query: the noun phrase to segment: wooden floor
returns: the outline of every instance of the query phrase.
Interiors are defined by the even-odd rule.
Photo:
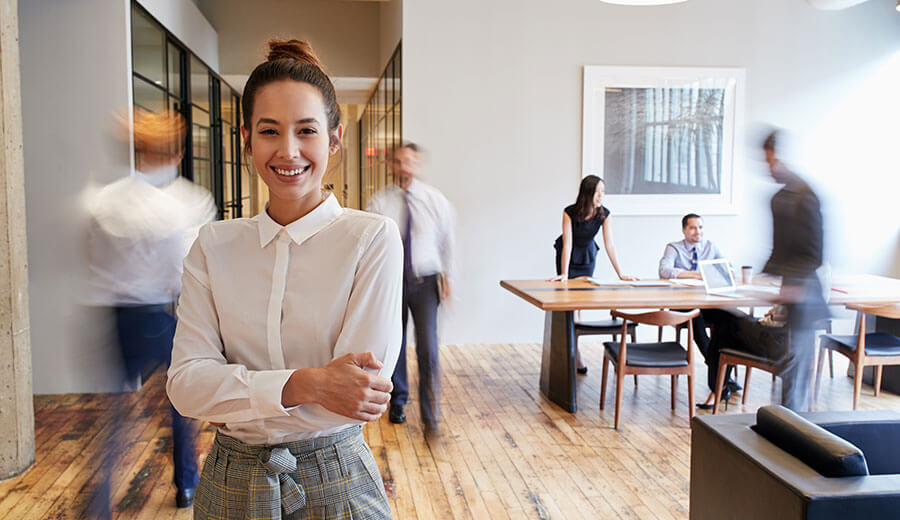
[[[536,344],[442,346],[443,381],[441,437],[425,441],[414,397],[407,409],[408,423],[394,426],[384,417],[364,429],[382,471],[395,519],[461,518],[482,519],[523,518],[630,518],[686,519],[688,515],[690,428],[688,422],[686,381],[681,378],[676,411],[669,410],[669,377],[641,376],[638,387],[626,380],[621,430],[612,430],[614,379],[610,388],[605,412],[598,409],[602,350],[599,345],[583,341],[583,351],[591,372],[579,378],[578,414],[568,414],[542,397],[538,389],[540,346]],[[191,518],[190,510],[175,510],[171,457],[171,431],[161,372],[154,375],[139,393],[119,396],[90,394],[35,397],[37,463],[22,476],[0,483],[0,519],[76,518],[72,507],[99,482],[99,474],[89,468],[103,450],[103,440],[116,410],[128,410],[128,443],[115,470],[113,500],[118,518]],[[850,409],[852,386],[845,374],[847,362],[835,358],[835,379],[825,377],[816,409]],[[780,381],[774,387],[769,374],[754,373],[746,408],[734,397],[727,413],[751,412],[762,405],[777,401]],[[900,408],[900,397],[886,392],[874,399],[871,387],[864,387],[860,409]],[[215,432],[208,425],[200,431],[197,445],[202,460]],[[695,380],[697,400],[705,398],[705,367],[701,363]]]

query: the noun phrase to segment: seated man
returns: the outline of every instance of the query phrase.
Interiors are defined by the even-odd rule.
[[[719,367],[719,351],[725,348],[738,350],[775,360],[781,359],[786,352],[787,336],[784,326],[786,319],[786,312],[784,306],[776,306],[771,309],[759,320],[735,309],[717,310],[709,317],[712,328],[712,336],[709,342],[706,360],[708,367],[708,382],[711,392],[705,403],[697,405],[702,409],[712,409],[716,379]],[[731,392],[727,387],[723,391],[723,400],[730,398]]]
[[[697,270],[700,261],[724,258],[721,252],[711,241],[703,239],[703,220],[698,214],[690,213],[682,217],[682,232],[685,239],[667,244],[662,258],[659,263],[659,277],[665,279],[681,278],[702,279],[701,273]],[[711,322],[716,310],[703,309],[700,314],[692,320],[692,325],[695,343],[710,367],[710,358],[708,354],[710,340],[706,331],[707,320]],[[730,369],[726,376],[726,388],[731,392],[740,391],[740,387],[730,376]],[[714,383],[709,389],[714,392],[715,372],[710,380]]]

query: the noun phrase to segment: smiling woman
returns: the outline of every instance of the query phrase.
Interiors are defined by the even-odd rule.
[[[244,88],[242,132],[246,149],[271,195],[266,210],[254,218],[216,222],[204,228],[185,261],[184,287],[179,304],[179,319],[167,389],[174,406],[185,415],[205,420],[219,426],[215,443],[206,460],[196,494],[194,518],[296,518],[390,518],[390,511],[377,465],[362,435],[362,422],[375,420],[385,411],[392,387],[389,379],[399,355],[402,253],[399,231],[391,219],[340,207],[333,195],[322,198],[321,183],[330,157],[341,147],[340,113],[331,82],[307,43],[292,40],[270,42],[269,59],[254,70]]]

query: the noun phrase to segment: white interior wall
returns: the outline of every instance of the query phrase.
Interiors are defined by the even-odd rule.
[[[114,136],[113,114],[127,113],[132,104],[132,89],[129,0],[44,0],[39,2],[19,0],[19,18],[29,272],[34,388],[35,394],[109,391],[114,389],[113,369],[119,364],[118,352],[111,340],[112,326],[97,309],[85,305],[86,253],[86,218],[81,206],[81,196],[87,188],[108,183],[131,173],[130,145]],[[190,0],[151,2],[180,14],[179,3],[194,7]],[[176,24],[190,34],[204,33],[203,23],[190,30],[191,18]],[[204,60],[215,60],[215,55],[206,54]]]
[[[80,293],[86,270],[85,220],[78,197],[88,185],[106,183],[129,173],[130,155],[128,145],[112,138],[110,116],[129,107],[131,90],[128,0],[85,0],[77,3],[64,0],[37,2],[21,0],[19,10],[27,225],[33,368],[35,393],[51,393],[103,391],[113,383],[109,376],[118,362],[107,336],[108,324],[89,308],[80,304]],[[104,31],[87,31],[84,27],[103,27]]]
[[[404,137],[421,143],[430,152],[427,180],[443,191],[458,209],[460,281],[443,327],[442,343],[540,341],[543,321],[540,311],[499,287],[500,279],[539,278],[554,275],[553,241],[560,232],[561,210],[575,199],[581,169],[582,67],[588,65],[743,67],[747,72],[744,162],[735,166],[742,173],[744,206],[738,215],[706,217],[706,233],[737,263],[760,267],[768,255],[771,229],[768,200],[775,189],[760,161],[754,122],[771,123],[794,131],[794,164],[817,186],[825,208],[828,254],[836,271],[900,275],[900,222],[893,207],[900,164],[895,145],[900,141],[900,18],[892,0],[876,0],[842,11],[820,11],[801,1],[767,0],[698,0],[662,7],[623,7],[590,0],[531,0],[459,1],[417,0],[403,6]],[[680,217],[619,217],[612,206],[612,221],[620,263],[626,273],[653,278],[665,243],[680,238]],[[596,274],[600,279],[614,276],[608,262],[601,256]]]

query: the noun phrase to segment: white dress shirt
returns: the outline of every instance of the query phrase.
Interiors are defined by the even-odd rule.
[[[368,204],[367,211],[383,215],[392,219],[401,231],[405,229],[408,216],[405,198],[408,197],[412,221],[410,236],[411,261],[414,275],[420,277],[441,273],[452,280],[454,273],[454,227],[455,213],[452,206],[443,194],[435,188],[413,178],[407,192],[393,184],[386,187],[374,195]]]
[[[372,352],[385,365],[376,374],[390,379],[398,357],[401,335],[402,245],[395,223],[383,217],[341,207],[331,195],[310,213],[283,228],[264,212],[253,218],[216,222],[203,227],[184,263],[183,287],[178,309],[178,322],[167,386],[170,401],[182,415],[227,424],[219,430],[248,444],[272,444],[327,435],[361,422],[331,412],[316,403],[285,408],[281,405],[282,389],[294,369],[321,367],[347,353]]]
[[[85,194],[85,201],[90,218],[89,241],[89,288],[85,293],[88,304],[108,306],[160,304],[174,302],[180,291],[183,261],[201,226],[212,220],[215,215],[215,207],[211,194],[205,189],[179,176],[175,167],[160,170],[152,174],[135,173],[94,191]]]

